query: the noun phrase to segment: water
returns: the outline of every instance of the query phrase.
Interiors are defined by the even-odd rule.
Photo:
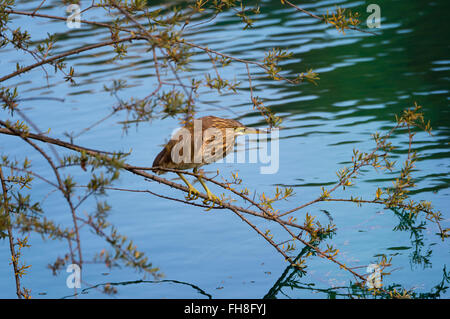
[[[417,102],[433,125],[433,137],[418,132],[415,146],[421,155],[413,174],[418,185],[412,199],[429,201],[444,214],[443,228],[448,227],[449,181],[449,96],[450,62],[447,30],[443,27],[442,13],[450,9],[450,3],[444,0],[420,4],[408,1],[379,1],[382,17],[382,33],[376,36],[357,32],[347,32],[345,36],[290,8],[281,6],[279,1],[264,1],[252,29],[244,31],[237,18],[230,13],[223,14],[213,23],[199,25],[187,31],[189,41],[242,58],[261,59],[265,51],[273,47],[284,47],[295,53],[292,59],[283,64],[285,72],[293,75],[311,68],[320,74],[319,85],[305,84],[293,86],[260,78],[261,72],[252,67],[254,92],[284,120],[280,136],[280,169],[275,175],[261,175],[256,164],[211,164],[206,170],[213,173],[218,169],[224,177],[237,170],[249,188],[270,194],[276,185],[292,186],[296,195],[278,205],[279,210],[286,210],[318,197],[321,186],[335,184],[337,170],[349,163],[354,147],[366,152],[373,147],[371,133],[388,131],[394,123],[394,115]],[[100,264],[87,263],[83,270],[83,288],[109,282],[118,283],[118,297],[126,298],[326,298],[331,293],[346,294],[351,277],[332,263],[316,257],[308,258],[308,274],[301,278],[290,269],[279,254],[233,213],[221,210],[206,212],[198,208],[160,199],[146,194],[110,191],[105,199],[113,207],[109,221],[134,242],[165,275],[163,282],[154,282],[151,277],[139,282],[143,275],[125,267],[109,269]],[[110,85],[113,79],[125,79],[131,87],[122,93],[122,97],[144,97],[155,88],[155,80],[151,57],[137,41],[123,61],[108,63],[112,56],[108,47],[70,57],[67,61],[77,72],[76,85],[71,86],[49,68],[47,85],[40,68],[2,84],[19,87],[20,97],[45,97],[64,98],[64,102],[56,100],[31,100],[22,102],[23,111],[44,131],[51,127],[51,136],[64,139],[64,132],[77,133],[109,113],[116,100],[103,90],[103,85]],[[429,292],[442,281],[444,267],[448,264],[449,246],[438,239],[436,226],[430,223],[417,237],[410,232],[393,231],[400,221],[393,211],[370,205],[359,207],[349,204],[322,203],[307,210],[325,224],[329,220],[323,210],[329,213],[337,227],[337,233],[330,242],[340,250],[340,261],[353,266],[364,266],[377,261],[380,253],[392,258],[392,274],[383,278],[383,285],[399,284],[418,293]],[[133,150],[128,162],[147,167],[178,123],[176,119],[153,120],[123,134],[120,122],[125,115],[118,114],[75,139],[76,144],[107,150]],[[34,298],[53,298],[70,297],[74,292],[66,286],[67,273],[63,270],[56,277],[45,267],[67,252],[66,242],[42,241],[39,236],[30,235],[30,248],[23,250],[23,261],[32,266],[23,280],[23,286],[30,289]],[[43,38],[47,32],[59,32],[57,52],[106,39],[108,35],[92,25],[69,31],[63,22],[16,16],[13,24],[28,30],[35,39]],[[263,126],[263,119],[251,108],[248,90],[218,96],[204,91],[196,101],[199,117],[210,114],[237,119],[248,125]],[[64,201],[37,179],[31,193],[36,200],[46,197],[43,203],[45,214],[59,223],[70,225],[71,219]],[[33,169],[52,179],[52,175],[47,166],[32,149],[9,136],[1,136],[0,151],[22,158],[25,153],[33,162]],[[337,193],[336,197],[347,197],[351,194],[372,198],[377,187],[389,186],[392,175],[367,172],[351,190]],[[3,240],[0,244],[0,298],[16,298],[7,242]],[[359,12],[366,18],[367,1],[302,1],[302,7],[321,15],[336,4]],[[177,191],[123,173],[116,186],[151,190],[165,195],[182,196]],[[33,62],[29,57],[4,48],[0,53],[1,75],[14,71],[16,62],[26,65]],[[89,260],[107,244],[83,228],[82,246],[85,259]],[[241,80],[243,89],[247,86],[247,72],[241,65],[233,64],[222,72],[224,78]],[[210,69],[208,55],[193,56],[192,77]],[[64,16],[64,7],[57,1],[49,1],[39,12]],[[396,134],[392,141],[401,147],[395,151],[400,160],[408,150],[408,139]],[[79,298],[104,298],[99,288],[87,289]],[[36,1],[19,1],[20,10],[33,11]],[[68,173],[82,181],[88,176],[78,169],[68,169]],[[93,212],[95,201],[91,200],[82,205],[82,211]],[[288,278],[297,285],[293,289],[283,286]],[[306,211],[299,211],[296,216],[302,219]],[[92,1],[81,1],[82,9]],[[442,297],[449,297],[449,291],[443,291]]]

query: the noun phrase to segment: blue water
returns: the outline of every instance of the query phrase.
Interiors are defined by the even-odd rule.
[[[231,12],[222,14],[213,22],[185,30],[187,40],[229,54],[248,59],[262,59],[265,51],[273,47],[284,47],[294,52],[293,58],[282,64],[286,74],[295,74],[311,68],[321,76],[317,86],[310,84],[294,86],[261,78],[261,70],[252,67],[254,93],[283,118],[279,144],[280,152],[279,172],[272,175],[260,175],[259,164],[217,163],[204,168],[213,175],[218,168],[224,177],[237,170],[248,188],[271,195],[277,185],[293,187],[295,195],[277,206],[282,212],[316,198],[321,192],[320,187],[336,183],[336,171],[349,163],[354,148],[367,152],[373,148],[371,133],[388,131],[394,125],[395,115],[416,102],[421,105],[433,128],[433,136],[417,132],[415,146],[421,156],[414,171],[417,186],[412,199],[430,201],[443,215],[442,227],[449,227],[449,92],[450,64],[448,34],[443,28],[442,12],[450,10],[448,1],[413,3],[409,1],[377,1],[382,10],[382,26],[377,36],[348,30],[345,35],[275,1],[261,1],[261,11],[252,29],[243,31],[238,19]],[[113,207],[108,220],[134,243],[164,275],[164,282],[154,282],[150,275],[137,284],[129,282],[143,279],[143,275],[126,267],[108,269],[103,264],[86,263],[83,268],[83,289],[97,284],[99,288],[86,289],[78,298],[98,298],[111,297],[101,292],[101,283],[117,283],[118,298],[262,298],[272,291],[271,298],[327,298],[326,289],[337,287],[334,291],[345,292],[353,278],[336,265],[318,257],[308,258],[307,276],[291,275],[298,283],[296,288],[275,289],[277,281],[285,279],[287,264],[278,253],[233,213],[225,210],[205,211],[199,208],[161,199],[152,195],[110,190],[104,199]],[[117,100],[102,89],[116,79],[126,80],[130,87],[119,94],[124,98],[145,96],[155,89],[156,81],[151,56],[145,52],[146,47],[136,41],[125,59],[111,63],[111,48],[103,48],[73,56],[66,61],[76,69],[76,85],[70,85],[48,67],[48,83],[41,68],[1,83],[5,86],[18,87],[21,98],[48,97],[62,99],[29,100],[20,103],[21,110],[44,131],[51,127],[50,137],[65,139],[64,132],[76,134],[110,113]],[[359,207],[346,203],[321,203],[295,213],[300,221],[308,211],[323,223],[328,223],[327,210],[337,227],[337,234],[328,242],[340,249],[339,260],[355,267],[377,262],[381,253],[392,258],[391,275],[383,277],[383,286],[397,284],[418,293],[429,292],[441,282],[449,257],[449,244],[438,239],[436,225],[429,222],[421,234],[420,245],[409,231],[393,231],[400,221],[393,211],[370,205]],[[119,113],[75,139],[76,144],[98,149],[133,151],[126,161],[138,166],[149,166],[178,123],[177,118],[155,119],[123,132],[121,122],[126,115]],[[67,273],[63,270],[55,277],[47,266],[68,252],[67,242],[46,240],[35,234],[29,234],[30,247],[23,250],[22,260],[32,266],[22,280],[24,287],[31,289],[32,298],[59,298],[72,296],[75,292],[66,286]],[[242,91],[219,95],[203,89],[197,101],[198,116],[213,115],[237,119],[247,125],[264,126],[263,120],[250,104],[246,70],[242,65],[232,64],[221,72],[226,79],[242,81]],[[59,33],[56,53],[108,38],[108,32],[90,26],[69,30],[62,21],[14,16],[12,24],[28,30],[33,38],[41,39],[49,32]],[[36,201],[41,201],[46,216],[62,225],[71,226],[71,217],[65,201],[40,180],[35,180],[30,193]],[[10,136],[0,136],[0,153],[21,159],[26,155],[33,162],[33,170],[52,180],[52,171],[33,149]],[[372,199],[377,188],[390,186],[392,175],[367,171],[350,190],[335,192],[336,197],[348,197],[352,194]],[[7,241],[0,241],[0,298],[15,298],[15,286]],[[151,190],[157,193],[182,198],[182,194],[163,185],[150,182],[123,172],[116,187]],[[302,7],[321,15],[338,4],[359,12],[366,18],[367,1],[302,1]],[[25,66],[34,62],[30,57],[8,48],[0,50],[1,76],[13,71],[17,62]],[[108,245],[85,227],[81,233],[84,260],[90,260]],[[209,56],[202,54],[193,56],[192,72],[183,74],[188,79],[210,71]],[[408,149],[408,139],[402,135],[395,135],[392,142],[399,146],[395,153],[401,163]],[[48,1],[40,13],[64,16],[65,7],[58,1]],[[65,171],[82,184],[90,175],[75,167]],[[91,198],[80,207],[80,213],[93,213],[96,199]],[[18,1],[18,10],[33,11],[36,1]],[[427,263],[414,258],[416,249],[428,258]],[[251,218],[264,230],[270,223]],[[92,1],[81,1],[81,8],[85,7]],[[450,293],[444,290],[441,296],[448,298]],[[97,18],[90,13],[82,19]],[[1,112],[1,119],[7,118],[7,112]]]

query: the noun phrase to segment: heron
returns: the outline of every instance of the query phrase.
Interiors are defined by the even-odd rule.
[[[175,133],[154,160],[153,165],[157,174],[164,174],[166,171],[157,168],[162,168],[182,170],[193,169],[193,172],[207,194],[209,201],[213,202],[220,203],[220,199],[211,192],[203,180],[201,175],[197,175],[198,170],[201,166],[209,164],[225,157],[233,150],[236,137],[240,135],[268,133],[266,131],[248,127],[236,120],[223,118],[212,116],[207,116],[189,121]],[[176,172],[188,188],[188,197],[191,198],[192,194],[196,199],[200,193],[186,178],[181,172]]]

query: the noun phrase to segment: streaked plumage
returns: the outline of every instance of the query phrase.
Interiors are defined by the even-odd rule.
[[[260,133],[263,131],[246,127],[241,123],[235,120],[229,119],[225,119],[213,116],[206,116],[196,120],[201,121],[201,134],[194,134],[196,127],[193,122],[189,122],[182,128],[175,133],[173,138],[168,142],[154,160],[153,167],[157,168],[182,169],[180,170],[193,169],[195,174],[198,168],[204,165],[218,160],[224,157],[233,150],[236,136],[251,133]],[[207,194],[209,201],[219,203],[220,199],[211,193],[201,177],[197,176],[198,181],[201,183]],[[180,172],[176,172],[189,188],[189,199],[193,193],[195,199],[199,193]],[[190,150],[190,157],[188,152],[186,158],[180,161],[173,160],[173,156],[183,156],[183,149]],[[185,141],[179,134],[184,129],[188,136]],[[154,169],[156,173],[161,174],[166,172],[163,170]],[[197,140],[195,135],[199,135],[201,139]],[[213,132],[220,132],[220,135]],[[197,141],[199,145],[196,145]]]
[[[153,163],[153,167],[160,167],[176,169],[190,169],[197,168],[210,163],[214,162],[227,155],[234,148],[235,137],[242,134],[233,129],[239,128],[246,129],[244,125],[235,120],[227,119],[211,116],[206,116],[198,119],[201,120],[202,139],[207,129],[215,128],[221,131],[223,141],[217,140],[213,136],[202,141],[202,144],[196,149],[193,142],[194,138],[193,136],[194,128],[191,122],[183,127],[189,131],[191,138],[190,140],[191,156],[189,160],[177,163],[172,160],[172,151],[174,146],[178,143],[186,143],[187,141],[172,139],[165,145],[163,149],[156,157]],[[202,162],[196,164],[194,160],[197,156],[202,156],[205,154],[211,154],[216,156],[202,158]],[[222,152],[216,152],[214,151],[220,147],[222,147]],[[161,170],[157,173],[161,174],[165,172]],[[182,156],[183,154],[182,150],[178,153]],[[173,135],[178,136],[178,132]],[[232,129],[234,130],[227,130],[227,128]]]

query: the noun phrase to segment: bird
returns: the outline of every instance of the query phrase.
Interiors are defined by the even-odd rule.
[[[197,175],[198,170],[201,166],[209,164],[223,158],[234,149],[235,139],[238,135],[267,133],[267,131],[248,127],[236,120],[217,117],[215,116],[205,116],[200,118],[190,120],[171,137],[162,150],[155,158],[152,167],[157,174],[163,174],[167,172],[160,168],[183,170],[192,169],[197,179],[205,190],[208,197],[204,202],[220,203],[220,199],[211,192],[205,183],[201,176]],[[197,198],[200,193],[185,177],[181,172],[176,172],[189,189],[188,194],[188,198]]]

